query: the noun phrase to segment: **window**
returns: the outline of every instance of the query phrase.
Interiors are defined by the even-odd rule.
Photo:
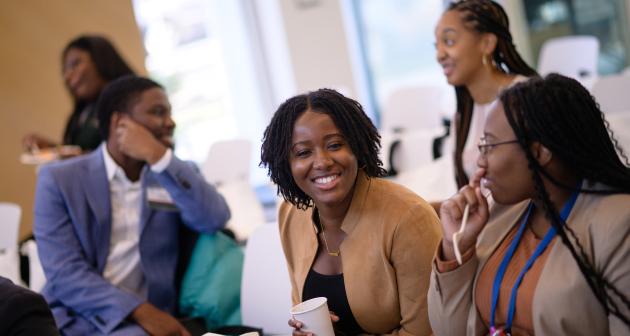
[[[150,76],[165,86],[173,107],[173,117],[177,124],[175,136],[176,153],[180,158],[202,163],[205,159],[211,145],[216,141],[235,138],[246,138],[253,142],[250,179],[255,186],[268,181],[264,171],[258,167],[260,142],[270,108],[266,103],[265,92],[254,57],[256,44],[252,32],[245,1],[217,0],[184,0],[180,1],[158,0],[134,0],[134,8],[144,41],[147,54],[146,63]]]
[[[450,116],[455,110],[452,89],[447,83],[436,60],[434,29],[444,9],[442,1],[387,0],[353,0],[353,4],[366,65],[369,85],[377,111],[382,112],[383,106],[392,91],[404,86],[428,84],[440,86],[445,94],[443,98],[444,104],[443,113]]]
[[[629,65],[630,35],[628,28],[628,13],[627,0],[522,0],[530,30],[530,38],[534,55],[538,55],[541,47],[545,40],[554,37],[572,35],[591,35],[597,37],[600,43],[600,51],[598,65],[598,71],[600,75],[604,75],[619,72]]]

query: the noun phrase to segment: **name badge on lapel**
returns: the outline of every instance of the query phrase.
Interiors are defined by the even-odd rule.
[[[167,190],[162,187],[151,186],[147,188],[147,199],[150,207],[154,209],[160,210],[175,211],[179,211],[170,195]]]

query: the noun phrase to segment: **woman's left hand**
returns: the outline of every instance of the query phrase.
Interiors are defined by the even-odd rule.
[[[301,328],[303,327],[303,323],[301,321],[294,319],[296,318],[292,318],[288,321],[289,327],[290,325],[293,329],[294,328],[292,335],[295,336],[313,336],[313,334],[309,332],[302,331]],[[334,323],[339,321],[339,317],[333,312],[329,310],[330,317],[332,322]]]

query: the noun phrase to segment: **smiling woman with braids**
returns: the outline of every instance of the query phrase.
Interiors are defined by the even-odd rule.
[[[502,335],[508,332],[514,335],[627,335],[630,331],[630,171],[627,158],[610,133],[601,111],[589,92],[575,80],[553,74],[543,79],[538,78],[514,85],[500,95],[500,101],[490,111],[479,146],[478,170],[468,185],[441,206],[443,239],[436,256],[429,294],[429,311],[431,324],[436,335]],[[452,237],[460,228],[467,205],[469,209],[468,220],[458,245],[463,254],[463,265],[457,265]],[[489,208],[485,196],[481,194],[480,184],[490,191],[496,203]]]
[[[292,287],[292,299],[294,304],[316,297],[327,297],[329,309],[336,315],[335,331],[340,335],[375,334],[430,335],[426,300],[432,256],[439,242],[439,222],[436,214],[425,201],[407,189],[381,178],[385,173],[378,155],[381,137],[359,103],[332,90],[322,89],[288,99],[278,108],[264,134],[261,159],[286,202],[281,205],[279,215],[280,235],[288,266]],[[293,319],[288,322],[294,329],[294,335],[304,335],[301,322]]]
[[[451,3],[440,19],[435,29],[436,47],[436,58],[442,67],[448,83],[454,86],[457,100],[457,108],[451,133],[455,135],[454,158],[457,185],[461,188],[468,183],[470,175],[474,172],[478,152],[474,145],[482,132],[483,124],[490,107],[502,89],[536,74],[535,70],[528,66],[517,52],[509,30],[509,21],[506,13],[498,3],[488,0],[464,0]],[[437,202],[434,206],[439,209]]]

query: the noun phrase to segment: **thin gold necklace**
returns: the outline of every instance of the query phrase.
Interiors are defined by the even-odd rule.
[[[323,239],[325,244],[325,248],[329,256],[338,257],[340,256],[340,250],[334,251],[330,251],[327,241],[320,215],[319,216],[319,211],[317,211],[318,220],[322,234]]]

